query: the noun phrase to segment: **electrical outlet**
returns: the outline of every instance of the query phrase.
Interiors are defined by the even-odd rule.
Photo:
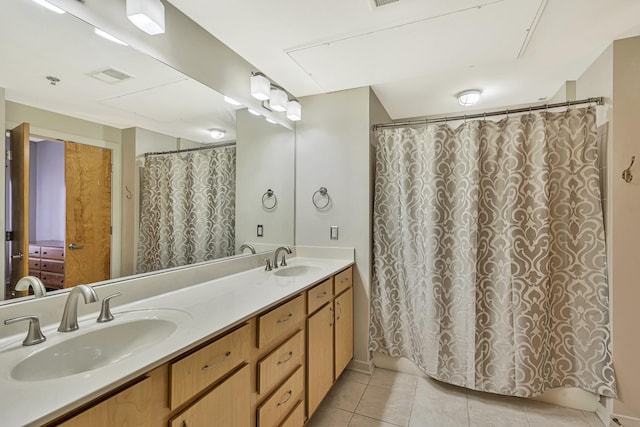
[[[257,225],[257,237],[263,237],[263,225]]]
[[[333,240],[338,240],[339,231],[339,227],[337,226],[331,226],[330,229],[330,239]]]

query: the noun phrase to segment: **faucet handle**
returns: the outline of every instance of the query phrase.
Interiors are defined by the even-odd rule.
[[[17,317],[5,320],[4,323],[6,325],[12,324],[20,321],[29,320],[29,325],[28,332],[26,337],[23,341],[23,346],[29,346],[41,343],[46,341],[46,337],[42,333],[38,316],[34,315],[25,316]]]
[[[265,267],[265,271],[272,271],[272,267],[271,260],[269,258],[265,258],[264,260],[266,264]]]
[[[108,322],[114,319],[114,317],[110,310],[110,300],[114,298],[123,295],[119,292],[112,295],[105,297],[102,302],[101,311],[97,319],[97,323],[103,323]]]

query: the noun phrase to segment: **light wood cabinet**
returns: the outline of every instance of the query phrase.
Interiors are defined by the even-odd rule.
[[[262,403],[258,409],[258,423],[257,427],[277,427],[287,416],[296,405],[302,401],[304,393],[304,369],[301,365],[291,376]]]
[[[251,422],[250,413],[250,388],[248,387],[250,379],[250,367],[246,365],[230,377],[210,391],[179,414],[170,420],[170,427],[195,427],[214,426],[237,427],[249,427]]]
[[[344,370],[353,357],[353,343],[354,339],[353,332],[353,288],[348,288],[347,290],[335,298],[334,306],[335,314],[335,347],[334,370],[334,379],[337,379]]]
[[[279,427],[300,427],[304,425],[305,421],[305,410],[304,401],[300,401],[297,405],[291,412],[289,416],[281,423]]]
[[[258,389],[258,393],[262,395],[276,384],[289,373],[290,373],[296,368],[303,365],[304,361],[304,333],[301,329],[292,337],[282,344],[261,360],[258,363],[257,367]]]
[[[318,406],[333,384],[334,380],[334,370],[333,366],[334,356],[334,325],[333,306],[327,303],[324,307],[308,318],[307,329],[308,333],[307,354],[307,405],[309,418],[314,413]]]
[[[258,317],[258,347],[261,348],[268,344],[277,338],[285,334],[294,330],[300,322],[304,319],[305,315],[304,297],[301,295],[292,300]]]
[[[55,424],[61,427],[88,427],[139,426],[153,426],[152,417],[152,379],[148,377],[135,384],[97,404],[60,424]]]
[[[309,314],[313,313],[317,309],[331,300],[333,296],[333,277],[327,280],[315,286],[315,287],[308,291],[307,304]]]

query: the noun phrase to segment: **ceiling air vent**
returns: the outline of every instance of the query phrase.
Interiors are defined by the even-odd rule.
[[[118,70],[114,68],[107,68],[89,73],[89,76],[101,81],[112,84],[120,82],[129,79],[134,77],[122,71]]]
[[[400,0],[371,0],[373,7],[380,7],[389,4],[398,2]]]

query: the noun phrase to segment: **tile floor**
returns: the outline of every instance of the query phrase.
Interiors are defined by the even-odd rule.
[[[371,376],[347,370],[343,373],[307,425],[309,427],[460,427],[600,427],[604,427],[595,414],[527,400],[476,392],[441,383],[427,378],[376,368]]]

